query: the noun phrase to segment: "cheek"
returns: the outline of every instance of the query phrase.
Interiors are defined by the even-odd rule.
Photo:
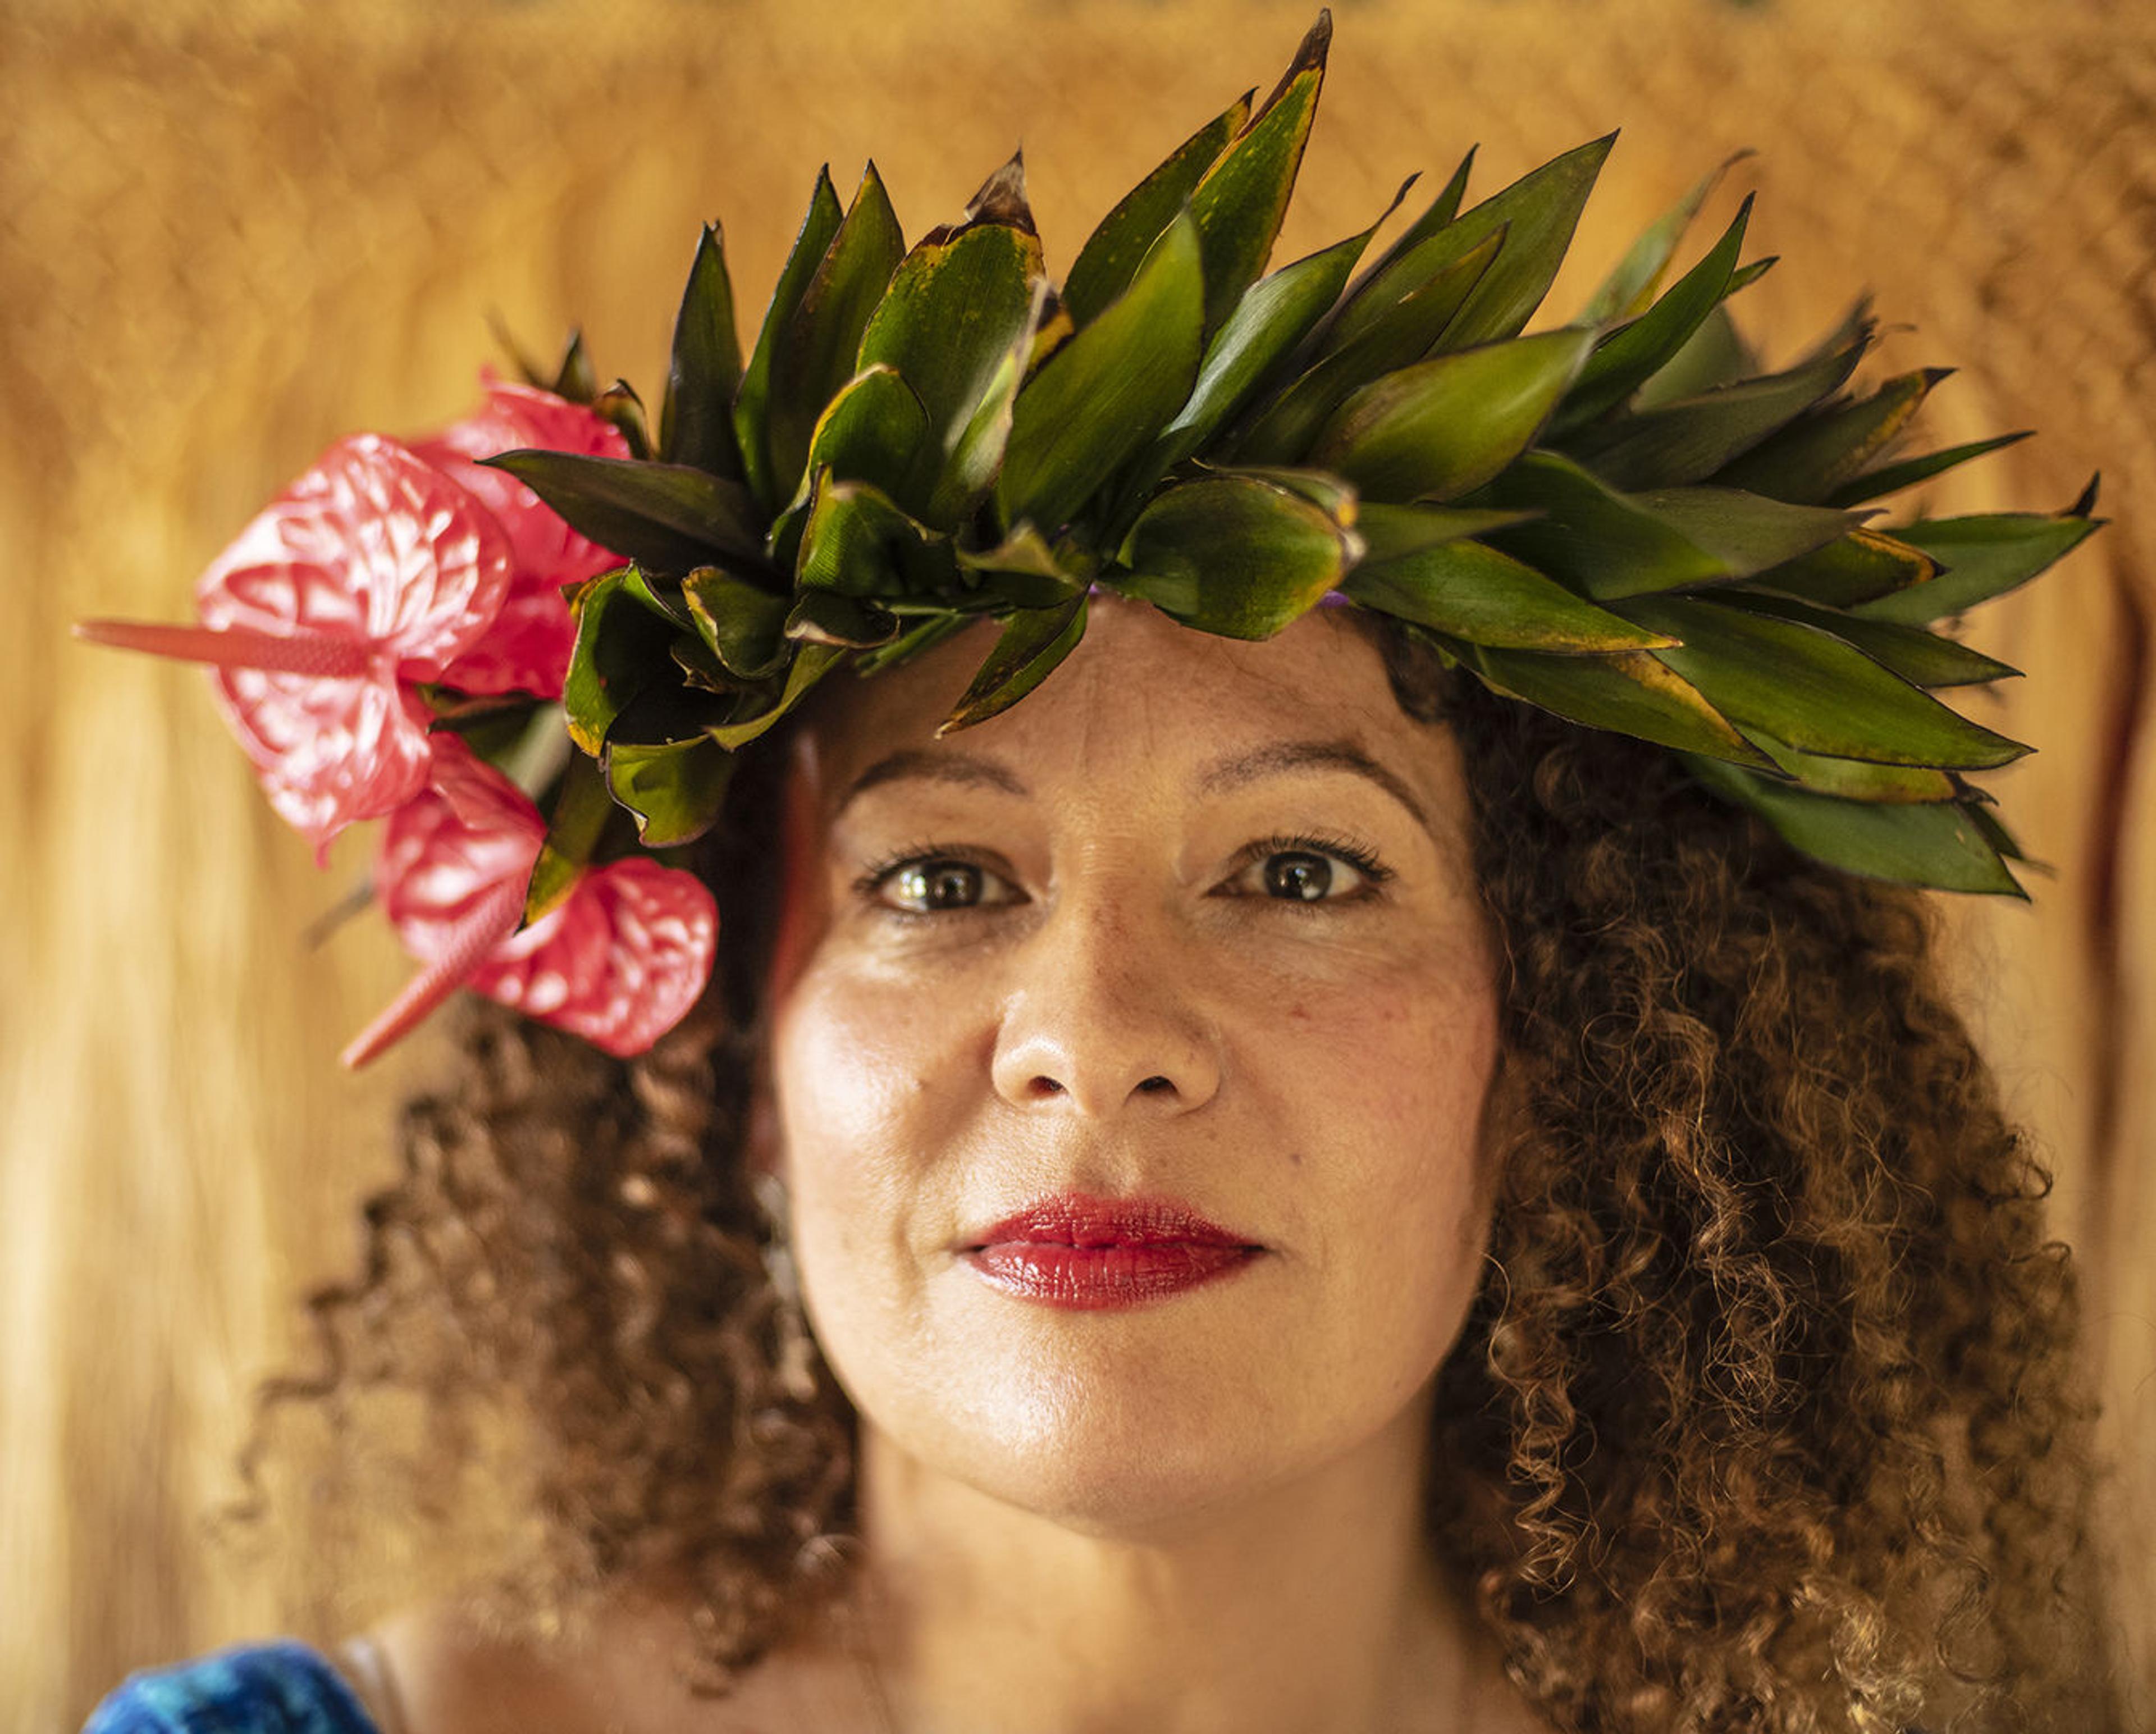
[[[922,1049],[921,1023],[906,1017],[896,997],[851,988],[812,972],[802,979],[773,1023],[774,1067],[788,1151],[794,1162],[817,1166],[850,1151],[865,1154],[875,1148],[875,1135],[926,1089],[930,1074],[929,1057]]]
[[[1320,1046],[1314,1019],[1287,1017],[1302,1043],[1301,1065],[1286,1070],[1279,1111],[1294,1114],[1302,1147],[1331,1152],[1329,1163],[1297,1162],[1297,1180],[1313,1192],[1312,1255],[1338,1285],[1344,1301],[1334,1316],[1350,1330],[1342,1352],[1394,1360],[1399,1379],[1417,1383],[1452,1344],[1480,1283],[1489,1226],[1486,1111],[1497,1061],[1497,1013],[1494,986],[1454,986],[1444,992],[1363,999],[1354,1013],[1332,1019],[1330,1040]]]
[[[773,1018],[772,1059],[782,1174],[787,1184],[804,1282],[829,1297],[844,1293],[851,1303],[874,1295],[902,1306],[919,1272],[918,1245],[939,1230],[937,1152],[952,1146],[958,1105],[949,1095],[951,1020],[921,1016],[919,995],[812,964]]]

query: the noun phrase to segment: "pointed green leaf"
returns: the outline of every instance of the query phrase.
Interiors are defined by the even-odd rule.
[[[2032,870],[2049,875],[2056,870],[2051,865],[2031,860],[2020,848],[2013,835],[1991,807],[1971,799],[1964,804],[1964,811],[1984,839],[2007,860],[2025,863]]]
[[[899,618],[872,601],[822,588],[804,588],[798,592],[786,619],[784,632],[788,638],[818,644],[867,649],[888,643],[901,630]]]
[[[752,684],[732,675],[701,638],[678,635],[669,644],[669,654],[680,671],[685,688],[716,695],[732,695]]]
[[[703,228],[676,321],[667,385],[661,407],[659,454],[665,461],[695,466],[737,481],[744,476],[732,423],[733,397],[741,378],[742,363],[729,276],[724,258],[722,232],[716,223]]]
[[[598,392],[598,377],[585,346],[580,328],[572,331],[562,362],[550,388],[554,394],[580,404],[589,405]]]
[[[639,839],[648,849],[679,846],[706,834],[721,818],[735,759],[708,736],[685,741],[651,745],[610,742],[604,757],[605,780],[614,800],[634,816]]]
[[[568,897],[594,855],[615,809],[596,760],[573,753],[565,770],[549,816],[547,834],[530,877],[521,925],[529,925],[546,916]]]
[[[810,478],[826,470],[839,480],[870,483],[909,509],[924,485],[923,470],[932,469],[934,459],[929,417],[918,397],[894,367],[877,363],[869,367],[843,387],[827,407],[811,438],[808,473],[791,510],[807,510]]]
[[[1476,151],[1471,147],[1430,205],[1349,287],[1333,316],[1319,331],[1326,352],[1347,346],[1368,329],[1370,322],[1477,247],[1501,237],[1501,229],[1430,250],[1426,244],[1451,225],[1463,197]]]
[[[1844,639],[1905,680],[1928,689],[1971,685],[2019,676],[2021,671],[1964,644],[1919,627],[1864,618],[1833,608],[1819,607],[1792,598],[1731,588],[1717,593],[1717,600],[1750,611],[1802,623]]]
[[[1956,803],[1902,805],[1866,803],[1812,793],[1733,770],[1710,761],[1686,759],[1687,768],[1711,789],[1756,813],[1792,847],[1837,868],[1874,878],[1945,890],[2025,896],[1970,811]]]
[[[1943,570],[1933,579],[1860,604],[1856,611],[1867,618],[1920,625],[1956,614],[2030,580],[2075,547],[2103,521],[2071,515],[2003,513],[1920,521],[1894,531],[1895,536],[1940,562]]]
[[[720,568],[706,567],[690,572],[683,582],[683,598],[701,639],[727,673],[744,680],[762,680],[776,674],[787,652],[781,635],[788,609],[788,599]]]
[[[1200,358],[1204,292],[1197,230],[1187,213],[1172,221],[1139,268],[1128,290],[1060,349],[1019,391],[995,494],[1004,524],[1027,518],[1048,532],[1063,526],[1109,477],[1158,434],[1187,399]]]
[[[1681,646],[1651,653],[1691,683],[1739,727],[1757,727],[1799,750],[1835,757],[1964,769],[1994,767],[2025,754],[2028,747],[1968,721],[1841,639],[1791,621],[1771,618],[1700,598],[1637,597],[1612,605],[1626,618],[1683,640]]]
[[[1726,295],[1669,359],[1635,387],[1630,408],[1636,413],[1656,409],[1752,379],[1760,373],[1761,362],[1738,331],[1727,309]]]
[[[1952,370],[1925,369],[1889,378],[1867,398],[1816,408],[1727,466],[1715,479],[1719,483],[1799,502],[1822,501],[1871,464],[1888,446],[1931,391]]]
[[[1784,372],[1723,387],[1587,429],[1557,443],[1615,487],[1637,488],[1696,482],[1708,477],[1845,383],[1871,340],[1871,324],[1861,306],[1839,331],[1813,354]]]
[[[945,594],[956,585],[958,567],[948,539],[929,531],[871,484],[839,482],[823,474],[819,478],[802,543],[797,575],[798,586],[880,599]]]
[[[1594,351],[1559,410],[1553,428],[1559,435],[1585,425],[1623,402],[1683,351],[1727,295],[1746,232],[1753,203],[1748,195],[1728,228],[1713,248],[1644,315],[1611,335]]]
[[[1660,519],[1708,554],[1728,577],[1747,577],[1829,544],[1855,529],[1856,521],[1848,514],[1829,509],[1795,505],[1722,487],[1694,486],[1650,490],[1629,496],[1633,505]]]
[[[1485,645],[1569,654],[1647,649],[1672,644],[1669,637],[1644,629],[1583,599],[1539,572],[1481,542],[1455,540],[1378,563],[1364,562],[1350,573],[1341,587],[1361,605],[1431,627],[1452,637]]]
[[[1258,415],[1250,428],[1229,442],[1238,459],[1249,462],[1298,463],[1308,454],[1325,424],[1350,393],[1426,357],[1494,259],[1504,239],[1502,232],[1486,238],[1361,326],[1353,339],[1324,352]]]
[[[1842,507],[1855,506],[1921,483],[1968,461],[2015,444],[2030,436],[2029,430],[2021,430],[1920,455],[1859,475],[1832,491],[1826,503]]]
[[[1350,562],[1353,546],[1330,514],[1301,495],[1271,483],[1245,476],[1214,476],[1167,489],[1140,515],[1119,555],[1130,572],[1107,578],[1119,590],[1146,599],[1189,627],[1224,636],[1249,639],[1268,639],[1312,607],[1338,582]]]
[[[1578,723],[1773,772],[1774,763],[1737,731],[1697,690],[1646,650],[1602,655],[1551,655],[1528,651],[1488,648],[1453,639],[1450,649],[1491,689]]]
[[[1463,249],[1502,227],[1507,233],[1502,249],[1444,336],[1446,350],[1461,350],[1517,336],[1542,303],[1568,250],[1578,219],[1616,136],[1613,133],[1583,145],[1543,166],[1459,217],[1449,233],[1458,233]]]
[[[1209,169],[1191,195],[1189,210],[1199,234],[1204,284],[1204,331],[1209,336],[1218,331],[1242,296],[1263,273],[1287,208],[1317,105],[1332,31],[1330,13],[1321,11],[1281,84],[1257,115]]]
[[[1030,523],[1020,525],[998,546],[981,551],[958,547],[956,557],[961,567],[969,571],[1023,574],[1067,582],[1077,582],[1076,575],[1066,572],[1047,541]]]
[[[984,383],[978,404],[955,439],[927,507],[924,521],[937,528],[955,529],[971,516],[993,489],[1007,452],[1019,392],[1024,383],[1050,291],[1044,276],[1035,279],[1026,317]]]
[[[1486,493],[1491,505],[1537,512],[1535,521],[1493,535],[1494,543],[1597,601],[1743,577],[1786,561],[1845,532],[1853,521],[1847,515],[1770,500],[1730,490],[1697,488],[1661,490],[1630,496],[1608,487],[1579,465],[1558,454],[1533,450],[1502,474]]]
[[[1357,490],[1328,470],[1291,466],[1219,466],[1201,464],[1193,466],[1199,477],[1233,477],[1250,480],[1295,494],[1315,505],[1341,528],[1353,528],[1359,520],[1360,503]]]
[[[1052,608],[1014,613],[1006,623],[1000,638],[949,715],[937,730],[937,738],[988,720],[1034,690],[1072,650],[1082,637],[1086,627],[1088,597],[1082,593]]]
[[[1596,325],[1637,317],[1647,310],[1676,248],[1707,199],[1732,165],[1753,153],[1738,151],[1707,172],[1674,205],[1642,233],[1614,272],[1604,281],[1574,323]]]
[[[663,580],[655,582],[650,574],[633,565],[623,572],[621,587],[623,596],[635,602],[680,632],[693,631],[693,620],[676,585]]]
[[[1530,444],[1586,357],[1594,334],[1584,329],[1563,329],[1440,356],[1382,377],[1348,397],[1326,424],[1311,455],[1313,464],[1336,470],[1372,498],[1397,502],[1454,498],[1490,480]]]
[[[1142,259],[1250,115],[1252,93],[1248,93],[1202,128],[1120,201],[1084,244],[1062,287],[1061,301],[1077,326],[1089,324],[1128,288]]]
[[[795,653],[783,687],[777,699],[766,708],[735,721],[708,726],[706,731],[711,739],[732,752],[765,733],[791,710],[839,660],[851,653],[839,647],[815,644],[802,644]]]
[[[1791,594],[1833,608],[1845,608],[1935,577],[1938,563],[1914,546],[1881,532],[1857,528],[1809,554],[1757,573],[1759,587]]]
[[[872,162],[829,247],[772,353],[767,436],[774,495],[790,496],[804,473],[812,432],[827,404],[855,372],[864,331],[906,250],[903,233]]]
[[[1137,462],[1123,485],[1123,499],[1135,502],[1175,465],[1195,455],[1243,408],[1268,376],[1308,334],[1334,302],[1377,225],[1269,274],[1243,297],[1208,345],[1190,398],[1162,434]],[[1313,431],[1322,416],[1312,419]]]
[[[1888,803],[1933,803],[1956,799],[1964,786],[1953,773],[1931,767],[1887,765],[1804,753],[1757,729],[1748,731],[1751,737],[1799,787],[1840,798]]]
[[[1009,366],[1009,351],[1022,338],[1029,344],[1036,305],[1035,287],[1044,274],[1038,237],[1014,222],[983,221],[963,226],[942,240],[923,239],[901,263],[862,337],[860,361],[864,369],[880,363],[895,367],[920,398],[936,459],[952,450]]]
[[[1374,564],[1458,540],[1483,536],[1525,522],[1534,515],[1525,511],[1361,502],[1353,525],[1364,544],[1364,562]]]
[[[962,572],[961,582],[977,585],[978,594],[993,601],[998,613],[1006,608],[1035,609],[1056,606],[1086,591],[1087,581],[1082,573],[1066,570],[1048,543],[1029,523],[1022,523],[996,547],[976,551],[958,547],[955,554]]]
[[[1768,255],[1738,268],[1732,275],[1725,301],[1763,276],[1779,262],[1779,255]],[[1756,365],[1746,371],[1757,372]]]
[[[1086,581],[1061,577],[1050,577],[1029,572],[1002,569],[985,571],[980,575],[976,598],[985,612],[999,613],[1016,610],[1057,607],[1087,588]]]
[[[584,752],[597,757],[619,713],[654,681],[670,680],[673,665],[667,653],[675,628],[625,589],[634,568],[626,568],[595,577],[581,590],[573,605],[578,628],[562,697],[570,736]]]
[[[767,430],[773,354],[788,328],[844,217],[826,167],[819,170],[808,213],[782,271],[736,395],[734,417],[737,440],[748,485],[767,515],[775,513],[792,486],[791,475],[783,485],[775,476]]]
[[[639,564],[675,572],[706,562],[714,551],[752,561],[762,557],[762,537],[755,527],[752,505],[742,489],[706,471],[682,465],[536,449],[511,451],[480,461],[516,476],[578,532]]]
[[[600,418],[612,423],[622,435],[631,459],[647,461],[654,455],[642,401],[628,382],[617,378],[611,386],[593,398],[589,407]]]

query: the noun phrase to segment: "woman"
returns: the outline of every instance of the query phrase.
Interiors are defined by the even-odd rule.
[[[1017,526],[1137,522],[1094,547],[1137,551],[1108,582],[1029,598],[1000,635],[958,613],[867,682],[793,680],[711,735],[742,753],[696,865],[719,900],[717,975],[686,1022],[629,1064],[492,1012],[471,1019],[459,1083],[409,1114],[405,1180],[372,1201],[363,1279],[316,1297],[331,1372],[273,1398],[403,1384],[456,1424],[504,1396],[527,1424],[535,1542],[482,1611],[418,1610],[323,1660],[292,1649],[245,1653],[117,1693],[94,1727],[163,1727],[205,1706],[382,1729],[547,1727],[1668,1729],[2088,1725],[2087,1621],[2059,1586],[2080,1541],[2085,1483],[2070,1279],[2041,1229],[2042,1184],[1932,975],[1927,914],[1913,893],[1852,875],[1786,806],[1772,830],[1651,718],[1645,741],[1581,726],[1589,655],[1636,682],[1642,647],[1733,693],[1704,649],[1723,620],[1615,596],[1595,619],[1508,575],[1531,552],[1562,572],[1566,505],[1505,494],[1587,466],[1644,495],[1639,447],[1578,395],[1609,341],[1502,334],[1486,227],[1414,384],[1435,393],[1469,354],[1562,377],[1486,475],[1433,434],[1447,477],[1405,476],[1360,397],[1290,453],[1264,450],[1289,398],[1223,413],[1251,474],[1129,489],[1130,441],[1085,489],[1055,480],[1087,397],[1055,392],[1134,301],[1156,331],[1179,265],[1212,257],[1194,198],[1098,298],[1063,285],[1076,335],[1037,348],[1038,295],[1015,344],[998,546],[968,569],[1068,585],[1073,529],[1038,562]],[[572,721],[613,746],[646,694],[603,647],[689,623],[729,675],[752,598],[664,569],[657,581],[590,577],[567,686]],[[817,571],[819,507],[867,510],[826,408],[781,462],[775,412],[737,454],[785,541],[791,476],[823,477],[796,499],[800,571]],[[887,586],[822,585],[797,645],[870,650],[921,589],[919,541],[877,544]],[[1510,601],[1503,630],[1424,618],[1450,595],[1423,555],[1460,540]],[[489,981],[542,1013],[578,995],[492,931]],[[1317,33],[1270,103],[1222,132],[1239,147],[1315,101]],[[434,736],[429,787],[464,815],[486,755]],[[1006,179],[935,245],[1029,233]],[[533,466],[516,472],[617,554],[644,530],[608,521]],[[1773,765],[1825,800],[1824,752],[1790,711]],[[392,1034],[474,957],[443,942]],[[659,800],[630,781],[647,842],[685,798],[686,773]],[[834,282],[874,212],[814,242]],[[1237,535],[1268,551],[1224,587],[1209,561]],[[1810,505],[1754,476],[1779,535]],[[1699,474],[1733,491],[1763,433]],[[1196,296],[1193,334],[1237,328]],[[1897,775],[1974,763],[1907,752]],[[269,701],[233,676],[243,721]]]

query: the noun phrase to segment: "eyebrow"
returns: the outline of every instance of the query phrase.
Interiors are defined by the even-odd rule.
[[[901,749],[875,761],[854,779],[836,806],[834,817],[842,815],[855,801],[875,787],[902,780],[919,780],[952,786],[988,787],[1024,799],[1030,793],[1016,775],[995,761],[961,752],[935,752],[919,749]]]
[[[1196,793],[1205,797],[1228,793],[1264,777],[1311,768],[1332,769],[1361,777],[1393,797],[1426,832],[1431,829],[1430,818],[1407,785],[1386,767],[1369,757],[1349,740],[1280,742],[1222,757],[1207,768],[1195,782]]]
[[[1429,816],[1404,782],[1349,740],[1281,741],[1227,755],[1209,765],[1194,780],[1193,793],[1201,798],[1226,793],[1263,778],[1310,769],[1328,769],[1358,776],[1378,787],[1402,805],[1425,832],[1436,836]],[[983,787],[1026,799],[1031,793],[1017,774],[995,760],[963,752],[935,752],[912,748],[898,750],[872,762],[848,786],[834,813],[834,819],[869,789],[901,780],[927,781],[949,786]]]

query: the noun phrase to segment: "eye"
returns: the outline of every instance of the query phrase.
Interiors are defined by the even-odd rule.
[[[1394,876],[1373,852],[1352,839],[1337,835],[1275,835],[1252,842],[1240,852],[1232,884],[1257,879],[1255,895],[1301,905],[1355,904],[1378,895],[1379,887]]]
[[[963,854],[913,846],[869,868],[854,884],[856,894],[891,914],[904,916],[923,916],[996,906],[1016,899],[988,895],[990,889],[1007,883],[985,864]]]
[[[1272,854],[1263,862],[1263,880],[1267,895],[1299,901],[1322,900],[1331,891],[1334,877],[1334,863],[1323,855],[1305,850]]]

